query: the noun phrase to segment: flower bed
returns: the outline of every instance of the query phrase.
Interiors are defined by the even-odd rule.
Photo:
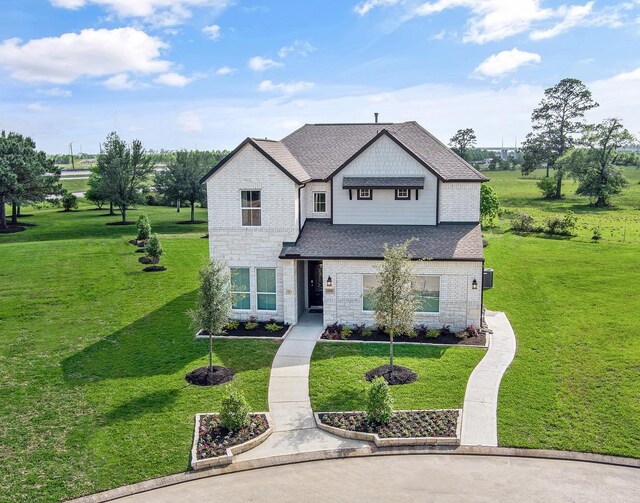
[[[290,325],[272,320],[265,322],[259,322],[254,319],[245,322],[236,320],[232,320],[225,328],[224,333],[217,334],[213,337],[259,337],[280,338],[284,336],[290,328]],[[201,330],[196,335],[197,338],[207,338],[209,334]]]
[[[486,346],[486,335],[472,325],[465,330],[457,333],[451,331],[448,325],[437,328],[424,325],[417,325],[409,335],[405,334],[394,337],[394,342],[443,344],[452,345]],[[358,341],[389,342],[389,336],[382,327],[368,327],[364,325],[346,325],[335,323],[326,328],[321,337],[326,340]]]
[[[461,409],[446,409],[444,410],[430,410],[398,411],[394,412],[391,420],[385,425],[375,424],[368,421],[366,412],[357,411],[351,412],[328,412],[316,414],[316,421],[319,427],[334,434],[355,439],[372,441],[378,446],[419,445],[459,445],[460,441],[461,419]]]
[[[218,414],[196,414],[194,437],[191,459],[191,465],[193,469],[201,469],[207,467],[232,463],[233,455],[242,453],[262,443],[272,433],[267,412],[250,414],[250,421],[249,425],[233,432],[221,426]]]

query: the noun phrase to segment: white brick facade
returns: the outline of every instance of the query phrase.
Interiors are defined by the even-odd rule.
[[[441,181],[439,199],[440,203],[439,214],[439,222],[479,222],[480,218],[480,191],[481,183],[477,182],[452,182],[442,183]]]
[[[424,323],[434,328],[438,328],[444,324],[451,325],[453,330],[461,330],[472,324],[480,327],[481,299],[480,286],[474,291],[471,285],[474,279],[481,285],[483,266],[481,262],[417,261],[413,264],[415,275],[432,275],[440,277],[440,313],[416,313],[416,323]],[[334,291],[324,291],[324,321],[326,325],[337,321],[341,323],[359,323],[374,324],[374,317],[372,312],[363,311],[362,299],[363,291],[363,274],[376,274],[376,266],[380,261],[342,260],[325,260],[323,271],[326,280],[331,275]]]

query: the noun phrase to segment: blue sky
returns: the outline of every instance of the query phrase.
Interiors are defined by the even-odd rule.
[[[148,148],[232,148],[247,136],[279,138],[306,122],[367,122],[379,111],[382,121],[416,120],[445,141],[459,128],[474,127],[481,144],[511,144],[529,131],[529,115],[545,89],[565,77],[577,77],[587,83],[601,106],[590,115],[591,121],[617,115],[637,135],[640,128],[640,0],[609,1],[565,0],[356,0],[328,1],[135,0],[3,0],[0,21],[0,128],[27,133],[47,152],[64,152],[69,143],[93,153],[109,131],[116,130],[126,139],[139,138]]]

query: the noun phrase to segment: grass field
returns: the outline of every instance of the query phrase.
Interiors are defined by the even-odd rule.
[[[485,350],[478,348],[447,347],[395,344],[394,349],[396,364],[408,367],[415,371],[419,377],[416,382],[406,385],[390,387],[397,409],[461,408],[467,381],[470,373],[484,355]],[[313,409],[318,412],[327,411],[366,410],[366,390],[368,384],[364,378],[366,372],[389,362],[389,348],[387,344],[365,343],[342,343],[320,342],[315,346],[310,371],[310,395]]]
[[[67,180],[61,178],[61,184],[63,188],[70,192],[86,192],[88,189],[88,177],[87,179]]]
[[[194,412],[218,410],[225,389],[187,386],[183,375],[208,361],[208,342],[194,340],[186,313],[194,304],[198,268],[207,258],[206,225],[176,225],[186,214],[177,215],[173,208],[145,208],[161,237],[166,254],[161,261],[169,270],[153,274],[143,274],[134,249],[128,242],[135,228],[104,225],[119,218],[102,216],[105,212],[85,208],[73,213],[28,209],[34,216],[23,219],[37,225],[22,233],[0,236],[0,436],[0,501],[56,501],[188,469]],[[236,385],[243,390],[253,410],[266,410],[269,369],[278,344],[268,341],[227,341],[215,341],[215,361],[237,370]],[[205,210],[198,210],[197,218],[205,218]],[[134,219],[141,211],[132,211]]]
[[[566,199],[557,202],[541,200],[533,179],[524,179],[514,172],[487,173],[507,212],[497,228],[484,234],[490,245],[486,249],[486,266],[495,268],[495,289],[484,293],[487,308],[506,311],[516,332],[518,345],[516,358],[503,380],[499,397],[499,441],[501,445],[586,451],[640,457],[640,335],[638,328],[640,268],[640,172],[634,169],[626,169],[632,185],[613,201],[614,208],[598,209],[587,206],[587,199],[571,194],[576,186],[571,183],[565,185]],[[556,239],[539,236],[518,236],[507,232],[509,212],[522,209],[541,219],[569,209],[578,214],[579,236],[571,239]],[[601,243],[591,243],[592,229],[595,225],[604,230]]]

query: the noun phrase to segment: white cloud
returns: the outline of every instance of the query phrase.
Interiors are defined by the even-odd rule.
[[[177,123],[181,131],[188,132],[199,132],[203,130],[203,124],[200,115],[195,111],[185,111],[178,116]]]
[[[168,72],[160,75],[153,80],[153,82],[159,84],[172,87],[184,87],[193,81],[193,79],[174,72]]]
[[[299,40],[295,40],[291,45],[287,46],[283,46],[278,52],[278,56],[281,58],[285,58],[292,53],[305,57],[316,49],[310,42],[306,41]]]
[[[631,71],[618,74],[608,80],[614,82],[626,81],[630,82],[631,81],[640,81],[640,67]]]
[[[248,65],[252,70],[257,71],[262,71],[266,70],[270,68],[275,68],[284,66],[284,64],[271,59],[258,56],[254,56],[248,61]]]
[[[170,66],[170,62],[160,59],[161,50],[167,48],[167,44],[157,38],[148,35],[143,31],[133,28],[111,29],[86,29],[78,33],[67,33],[60,36],[34,39],[22,44],[18,38],[7,39],[0,44],[0,66],[8,70],[11,76],[15,79],[27,82],[48,82],[56,84],[64,84],[69,83],[81,77],[97,77],[126,72],[146,74],[166,72]]]
[[[70,97],[73,93],[69,90],[58,87],[54,87],[49,89],[41,89],[37,90],[37,93],[40,94],[53,97]]]
[[[220,31],[221,27],[219,25],[213,24],[214,25],[207,26],[202,29],[202,32],[210,38],[210,39],[215,40],[219,39],[221,35]]]
[[[216,75],[229,75],[235,73],[237,70],[231,67],[227,66],[222,66],[224,67],[220,67],[216,72]]]
[[[594,3],[593,0],[584,5],[573,6],[566,8],[566,12],[563,19],[558,23],[552,27],[544,30],[535,30],[530,33],[530,38],[533,40],[539,40],[552,38],[582,23],[592,11]]]
[[[361,2],[354,7],[354,11],[361,16],[365,15],[371,10],[376,7],[383,6],[388,6],[398,4],[401,0],[368,0]]]
[[[207,8],[209,13],[219,13],[232,3],[230,0],[50,0],[54,6],[70,9],[77,9],[91,4],[100,6],[122,18],[140,18],[155,25],[164,26],[171,26],[183,23],[192,17],[192,8]]]
[[[35,112],[37,113],[49,111],[50,109],[49,107],[45,105],[41,102],[35,102],[28,105],[27,106],[27,110],[30,112]]]
[[[474,71],[476,74],[487,77],[499,77],[517,70],[520,66],[531,63],[541,63],[541,56],[536,53],[528,52],[515,49],[502,51],[489,57],[480,64]]]
[[[132,90],[140,88],[141,84],[139,82],[130,79],[128,74],[124,73],[120,73],[113,76],[104,81],[103,84],[106,88],[113,90]]]
[[[295,94],[311,88],[315,85],[311,82],[305,81],[300,81],[285,83],[274,83],[270,80],[264,80],[258,85],[258,90],[264,92],[280,92],[284,94]]]

